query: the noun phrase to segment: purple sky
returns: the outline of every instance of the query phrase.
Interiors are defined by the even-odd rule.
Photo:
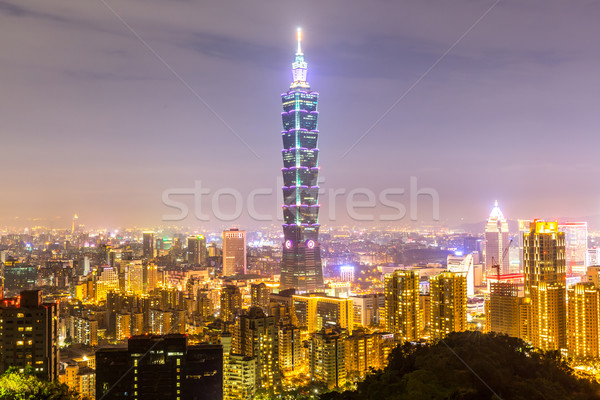
[[[210,189],[235,188],[245,196],[254,188],[275,188],[281,165],[281,94],[290,83],[297,25],[304,28],[304,48],[312,87],[320,93],[320,137],[322,188],[367,188],[378,194],[383,188],[408,188],[410,176],[417,176],[420,186],[435,188],[440,195],[440,214],[443,225],[484,220],[497,198],[507,218],[600,215],[598,112],[600,96],[600,3],[592,1],[501,1],[345,158],[343,154],[494,2],[490,1],[316,1],[312,2],[144,0],[104,0],[260,157],[256,157],[101,1],[0,0],[0,82],[2,195],[0,199],[0,226],[31,226],[31,219],[66,227],[75,211],[88,226],[158,225],[163,215],[174,213],[160,201],[164,189],[192,187],[197,179]],[[259,211],[275,212],[275,195],[256,198]],[[202,223],[189,218],[186,224],[203,227],[220,221]],[[236,225],[251,227],[245,212]],[[420,208],[427,211],[431,202],[424,200]],[[422,216],[424,222],[431,221],[431,211]],[[408,195],[397,199],[408,206]]]

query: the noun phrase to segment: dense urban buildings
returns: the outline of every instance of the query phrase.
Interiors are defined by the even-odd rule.
[[[276,222],[259,227],[207,223],[199,218],[192,227],[182,224],[106,229],[87,228],[77,214],[62,226],[0,230],[0,374],[13,367],[24,374],[29,368],[50,381],[58,381],[90,399],[242,400],[320,395],[324,391],[354,389],[371,374],[385,368],[395,347],[432,348],[455,332],[493,332],[519,338],[536,348],[555,352],[580,372],[600,375],[600,237],[587,222],[529,219],[507,220],[496,202],[488,218],[481,214],[478,224],[450,226],[444,220],[429,224],[351,225],[319,223],[319,95],[308,84],[300,29],[290,88],[282,94],[283,228]],[[334,143],[343,143],[348,137],[338,136]]]

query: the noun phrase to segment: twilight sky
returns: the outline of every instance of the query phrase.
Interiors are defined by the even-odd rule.
[[[296,26],[304,27],[304,47],[312,88],[320,93],[320,135],[323,225],[328,224],[329,190],[367,188],[377,195],[385,188],[405,188],[405,196],[389,196],[409,208],[410,176],[417,177],[419,187],[435,188],[439,194],[441,224],[485,220],[496,198],[508,219],[600,215],[599,165],[600,85],[600,3],[596,1],[501,0],[344,158],[344,154],[426,70],[493,5],[494,1],[453,0],[449,1],[336,0],[295,2],[279,1],[103,0],[0,0],[0,121],[2,188],[0,199],[0,227],[48,224],[65,228],[76,211],[87,226],[159,225],[164,214],[178,213],[161,202],[163,191],[175,188],[192,188],[197,180],[212,191],[203,201],[203,212],[209,210],[215,190],[232,187],[244,196],[244,212],[238,220],[227,224],[253,227],[246,211],[246,197],[253,188],[277,189],[281,158],[281,94],[290,85]],[[256,197],[256,209],[264,214],[276,212],[276,194]],[[421,222],[431,222],[431,201],[424,196],[419,204]],[[338,196],[336,225],[347,221],[344,196]],[[183,223],[198,228],[222,223],[213,217],[206,223],[190,217]],[[232,213],[232,197],[223,197],[222,212]],[[380,207],[362,214],[389,214],[392,209]],[[178,198],[192,208],[190,195]]]

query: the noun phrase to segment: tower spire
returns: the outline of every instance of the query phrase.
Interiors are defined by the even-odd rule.
[[[301,46],[302,36],[302,29],[297,27],[297,50],[295,60],[292,66],[292,74],[293,80],[290,88],[299,88],[308,89],[310,84],[306,81],[307,71],[307,64],[304,60],[304,57]]]
[[[299,27],[297,29],[297,55],[303,55],[301,47],[302,35],[302,29],[303,28]]]

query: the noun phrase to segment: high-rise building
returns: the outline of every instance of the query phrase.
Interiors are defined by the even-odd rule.
[[[464,275],[451,272],[442,272],[442,273],[430,278],[431,313],[430,322],[430,336],[435,339],[442,339],[451,332],[459,332],[467,330],[467,287],[466,278]]]
[[[172,313],[169,311],[165,311],[158,309],[152,309],[149,314],[150,320],[150,333],[157,335],[166,335],[172,333]]]
[[[380,319],[383,319],[385,315],[385,293],[372,293],[370,294],[365,294],[349,297],[353,300],[354,316],[353,320],[355,325],[366,327],[372,326],[376,326],[380,324]]]
[[[154,258],[154,233],[152,232],[143,232],[143,257],[146,259],[150,259]]]
[[[500,265],[500,273],[505,274],[509,272],[509,257],[507,256],[503,258],[503,254],[506,247],[509,246],[509,231],[508,224],[496,201],[485,228],[485,266],[489,274],[493,265]]]
[[[101,349],[96,352],[96,398],[108,400],[129,398],[137,400],[152,399],[171,399],[175,400],[188,399],[218,399],[223,397],[223,350],[221,345],[204,345],[188,346],[186,336],[177,334],[162,336],[135,336],[129,339],[127,348],[115,348]]]
[[[75,236],[76,235],[79,233],[80,229],[80,227],[79,218],[77,214],[75,214],[72,221],[72,226],[71,235]]]
[[[288,325],[281,325],[278,329],[278,337],[279,367],[284,374],[296,371],[303,365],[302,352],[302,341],[299,328],[290,324]]]
[[[130,315],[131,324],[130,327],[130,335],[134,336],[141,335],[144,333],[144,314],[142,313],[134,313]]]
[[[259,283],[251,285],[251,306],[257,306],[261,307],[264,311],[268,311],[269,301],[269,297],[272,292],[272,288],[267,286],[264,282]]]
[[[98,343],[98,321],[91,318],[76,316],[72,316],[70,329],[72,341],[74,343],[80,343],[89,346],[96,346]]]
[[[204,265],[208,257],[205,237],[202,235],[195,235],[187,238],[187,259],[190,264],[197,265]]]
[[[567,222],[565,223],[560,223],[558,228],[560,232],[564,232],[565,236],[565,255],[567,272],[573,274],[582,275],[586,275],[586,260],[588,241],[588,237],[587,222]]]
[[[131,335],[131,317],[129,313],[125,314],[118,313],[116,316],[116,329],[115,336],[117,340],[121,340],[129,338]]]
[[[563,232],[559,232],[557,222],[548,222],[537,220],[530,224],[530,230],[524,233],[524,272],[525,294],[529,294],[531,287],[536,285],[541,282],[552,283],[565,283],[566,273],[565,246],[565,236]]]
[[[304,295],[293,295],[293,307],[297,323],[301,327],[310,333],[335,326],[345,329],[351,334],[353,329],[354,316],[353,299],[331,297],[314,294],[308,294]]]
[[[4,289],[9,296],[16,295],[24,290],[30,290],[37,286],[38,271],[38,267],[22,263],[15,259],[11,258],[5,260],[3,269]]]
[[[265,315],[261,308],[257,307],[251,307],[246,314],[242,315],[237,321],[234,330],[233,344],[232,353],[255,359],[257,371],[255,376],[257,388],[267,389],[272,387],[279,381],[278,358],[278,330],[276,326],[274,317]]]
[[[223,400],[252,400],[256,392],[256,359],[242,355],[232,353],[232,335],[228,332],[223,332],[221,336],[221,341],[223,348]]]
[[[121,268],[123,272],[124,269],[125,275],[126,291],[131,292],[135,294],[144,294],[144,267],[141,260],[132,260],[125,262],[121,263]]]
[[[530,231],[524,234],[524,257],[525,293],[530,299],[530,304],[528,320],[529,340],[534,346],[544,350],[558,350],[566,348],[566,289],[565,236],[564,232],[559,231],[557,222],[547,222],[536,220],[530,226]]]
[[[399,270],[385,276],[385,324],[386,330],[397,335],[403,341],[416,341],[420,336],[421,324],[420,320],[419,301],[419,273],[415,271],[409,271]]]
[[[292,74],[293,80],[289,90],[282,94],[283,111],[282,115],[283,129],[282,133],[283,145],[283,210],[284,222],[283,226],[284,238],[280,279],[281,289],[295,288],[299,293],[314,291],[323,286],[323,274],[318,234],[319,230],[318,215],[319,211],[318,194],[319,188],[318,177],[319,173],[318,158],[319,150],[317,145],[319,132],[317,126],[318,113],[317,109],[318,93],[311,90],[307,80],[307,67],[301,47],[301,31],[298,29],[298,45],[295,61],[292,65]]]
[[[520,271],[522,272],[524,268],[524,242],[525,234],[530,231],[530,226],[533,221],[531,220],[526,220],[518,219],[518,235],[517,239],[519,250]]]
[[[226,285],[221,289],[220,300],[220,316],[223,321],[228,322],[232,322],[235,318],[241,312],[242,306],[242,297],[240,289],[238,287],[231,285]]]
[[[247,265],[246,267],[247,260],[246,247],[246,232],[234,228],[223,232],[223,275],[228,276],[242,274],[246,274]]]
[[[51,380],[57,379],[59,371],[58,364],[58,309],[56,303],[43,303],[42,298],[42,292],[38,290],[27,290],[20,293],[20,297],[3,299],[0,303],[0,374],[12,366],[22,368],[31,365],[35,371]]]
[[[596,287],[591,283],[579,283],[567,289],[567,347],[569,356],[580,358],[598,358],[600,354],[599,333],[600,289]]]
[[[310,369],[312,380],[326,385],[328,389],[343,387],[346,383],[345,346],[345,340],[348,334],[345,330],[338,328],[328,328],[312,334],[310,342]]]
[[[96,301],[101,302],[106,301],[107,293],[114,291],[118,291],[119,287],[119,277],[118,272],[116,267],[103,266],[98,269],[99,277],[96,283],[96,288],[95,292],[96,296]]]
[[[144,284],[145,288],[144,292],[148,293],[159,287],[160,282],[159,281],[159,274],[158,267],[154,264],[149,264],[145,266],[146,272],[145,274],[146,276]]]
[[[493,282],[490,286],[490,297],[486,304],[486,331],[506,334],[513,337],[518,337],[522,338],[521,331],[521,326],[527,322],[520,319],[522,314],[521,310],[524,302],[524,297],[518,297],[518,285],[507,282]]]

